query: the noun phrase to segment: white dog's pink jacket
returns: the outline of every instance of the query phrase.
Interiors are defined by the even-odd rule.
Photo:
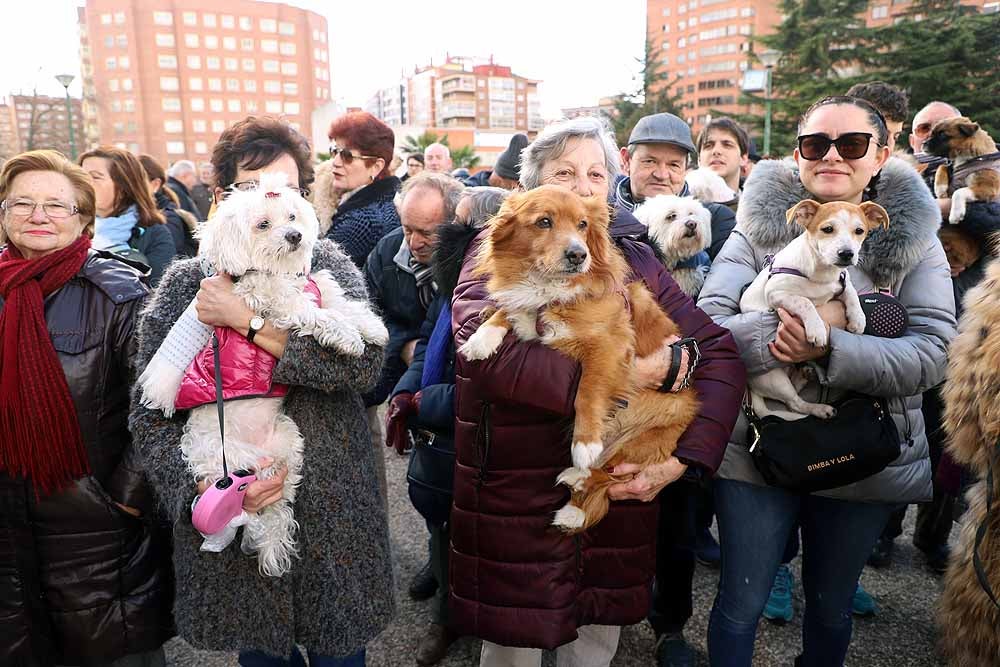
[[[247,340],[245,336],[228,327],[215,327],[215,333],[219,340],[220,360],[224,400],[254,397],[281,397],[287,395],[288,385],[273,383],[273,372],[278,360],[264,349]],[[175,402],[175,408],[183,410],[216,402],[213,349],[210,341],[197,355],[185,371]],[[308,278],[304,289],[317,306],[321,305],[320,291],[312,278]]]

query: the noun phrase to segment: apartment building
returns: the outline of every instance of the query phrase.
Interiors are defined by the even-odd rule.
[[[419,68],[396,84],[378,90],[365,105],[365,109],[391,126],[418,133],[428,129],[440,135],[448,134],[451,147],[473,145],[484,166],[491,166],[515,133],[525,133],[533,137],[544,125],[541,115],[538,81],[513,73],[510,67],[497,64],[491,59],[448,56],[443,64]]]
[[[84,141],[81,99],[71,98],[70,103],[73,123],[72,142],[70,135],[70,120],[67,114],[66,98],[40,95],[14,94],[0,100],[0,158],[6,158],[23,151],[35,149],[56,149],[71,158],[74,146],[79,153]]]
[[[250,114],[282,116],[309,138],[312,134],[312,111],[331,101],[326,19],[318,14],[283,4],[248,0],[218,0],[208,4],[194,0],[89,0],[78,12],[87,144],[108,143],[134,151],[148,153],[167,163],[183,158],[207,160],[220,132]]]
[[[685,109],[685,118],[696,132],[710,120],[711,113],[738,114],[751,113],[751,108],[738,102],[745,72],[761,65],[749,63],[751,37],[772,34],[782,20],[779,3],[768,0],[647,0],[647,34],[653,46],[660,49],[662,61],[670,78],[681,77],[675,88]],[[871,26],[884,25],[899,19],[910,7],[910,0],[872,0],[865,15],[866,23]],[[999,0],[964,0],[963,4],[980,6],[986,12],[1000,11]]]

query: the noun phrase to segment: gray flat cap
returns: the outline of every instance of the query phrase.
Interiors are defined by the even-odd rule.
[[[628,145],[650,143],[662,143],[671,144],[686,150],[693,156],[697,155],[693,142],[690,128],[684,120],[670,113],[661,113],[642,117],[635,126],[630,135]]]

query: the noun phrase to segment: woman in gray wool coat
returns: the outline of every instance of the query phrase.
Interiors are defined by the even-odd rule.
[[[741,415],[714,483],[723,569],[707,635],[712,667],[750,667],[756,630],[788,537],[798,522],[803,538],[803,586],[806,600],[802,652],[795,665],[831,667],[842,665],[851,639],[851,599],[866,559],[892,510],[902,503],[926,501],[931,498],[931,471],[921,406],[921,393],[943,380],[948,342],[955,334],[955,310],[947,260],[935,233],[941,221],[938,209],[918,174],[905,162],[888,156],[886,122],[875,108],[859,98],[827,98],[813,105],[801,119],[795,161],[763,161],[756,166],[741,198],[734,231],[715,260],[697,303],[715,322],[731,330],[750,376],[794,363],[809,363],[817,376],[799,393],[808,401],[836,402],[848,390],[886,398],[901,440],[899,457],[881,472],[846,486],[806,495],[767,485],[754,465],[746,443],[747,422]],[[803,230],[786,222],[785,211],[804,199],[854,202],[872,200],[888,211],[889,228],[873,231],[863,243],[859,264],[849,269],[851,281],[860,293],[887,287],[908,310],[909,328],[900,338],[882,338],[831,328],[826,349],[808,345],[801,323],[790,315],[771,312],[740,313],[741,291],[763,270],[765,257],[779,251]]]
[[[171,418],[145,408],[134,398],[129,425],[151,480],[173,525],[176,590],[175,616],[179,634],[197,648],[240,651],[241,666],[283,665],[304,663],[295,645],[305,646],[313,667],[362,667],[365,662],[364,646],[385,628],[395,612],[387,513],[379,488],[361,393],[373,386],[379,376],[384,349],[369,344],[361,357],[347,356],[320,346],[314,338],[280,332],[267,322],[252,341],[278,358],[272,381],[290,386],[283,409],[298,425],[305,442],[303,476],[294,505],[299,557],[282,577],[260,576],[256,557],[242,554],[238,539],[218,554],[199,550],[203,539],[191,522],[191,504],[199,490],[178,446],[189,413],[181,410]],[[250,313],[239,314],[246,305],[232,294],[232,282],[225,275],[205,279],[201,260],[194,258],[172,263],[140,320],[136,369],[141,373],[187,305],[198,295],[198,319],[213,326],[229,326],[246,335]],[[306,141],[279,120],[250,118],[223,133],[213,158],[221,187],[258,180],[261,171],[280,170],[306,187],[311,178]],[[367,300],[365,284],[355,265],[332,241],[319,240],[314,249],[312,271],[329,270],[351,300]],[[251,513],[280,498],[284,474],[249,485],[243,507]],[[257,151],[252,162],[243,160],[250,145]]]

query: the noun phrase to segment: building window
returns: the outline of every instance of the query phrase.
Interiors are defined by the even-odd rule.
[[[282,62],[281,65],[281,74],[288,76],[297,76],[297,64],[294,62]]]
[[[222,91],[222,82],[220,78],[209,78],[208,83],[208,89],[211,91]]]
[[[210,110],[213,112],[223,112],[223,100],[216,98],[212,98],[214,99],[210,99]]]
[[[207,143],[203,141],[199,141],[195,143],[195,153],[198,154],[203,155],[208,153]]]
[[[261,32],[268,33],[273,33],[277,32],[277,22],[273,19],[260,19],[260,28]]]
[[[183,25],[188,26],[197,26],[197,12],[182,12],[182,21]]]
[[[296,47],[294,43],[290,42],[281,42],[280,47],[280,51],[281,55],[290,56],[294,56],[296,53]]]
[[[175,40],[173,34],[165,33],[157,33],[155,36],[155,42],[156,46],[162,47],[166,47],[171,48],[175,46]]]
[[[216,14],[210,13],[205,13],[203,16],[203,23],[204,27],[209,28],[213,28],[217,27],[217,19]]]
[[[220,133],[225,130],[225,121],[221,120],[213,120],[211,124],[212,131],[216,133]]]
[[[153,20],[155,25],[166,26],[173,25],[173,16],[172,12],[166,11],[153,11]]]
[[[204,111],[205,106],[204,102],[204,98],[198,97],[190,98],[190,107],[193,112],[200,112]]]
[[[215,56],[206,56],[206,68],[212,70],[216,70],[220,69],[220,58]]]
[[[225,15],[225,14],[221,16],[221,27],[225,29],[231,29],[235,28],[235,17],[232,15]]]
[[[111,108],[112,112],[122,112],[122,104],[120,100],[115,99],[111,101]]]
[[[204,42],[205,48],[212,49],[218,49],[218,37],[214,35],[206,35],[204,38]]]
[[[278,44],[277,40],[271,39],[262,39],[260,42],[260,48],[262,52],[267,53],[278,53]]]
[[[278,73],[280,70],[280,66],[278,60],[264,60],[262,63],[262,70],[266,73]]]
[[[236,99],[229,99],[227,102],[227,108],[229,112],[234,113],[240,113],[241,109],[241,105],[240,100]]]
[[[281,91],[281,85],[279,81],[273,80],[266,80],[264,83],[264,92],[271,94],[279,94]]]
[[[119,56],[118,59],[118,65],[120,69],[129,69],[130,65],[130,61],[128,56]]]
[[[285,114],[290,115],[298,115],[300,112],[300,104],[297,102],[285,102],[283,108]]]
[[[188,86],[191,91],[199,91],[203,90],[203,81],[201,77],[189,77],[188,80]]]
[[[116,79],[108,79],[108,87],[109,91],[114,92],[118,92],[119,88],[119,81]]]
[[[104,37],[104,44],[105,48],[113,48],[115,43],[114,36],[110,35]]]
[[[258,112],[258,103],[254,100],[247,101],[245,106],[246,108],[246,113],[251,114]]]
[[[160,76],[160,89],[163,91],[177,91],[179,88],[179,82],[177,77]]]
[[[242,30],[247,31],[252,30],[252,20],[250,17],[240,16],[239,19],[239,25]]]
[[[112,21],[112,15],[109,13],[105,13],[100,15],[100,21],[102,25],[111,25]]]
[[[239,92],[240,88],[240,83],[239,79],[234,78],[230,78],[226,80],[226,87],[227,91],[234,92]]]
[[[242,50],[247,51],[254,51],[254,40],[251,38],[241,38],[240,42],[240,46]]]
[[[886,18],[888,15],[888,6],[882,5],[884,6],[877,6],[872,9],[872,18],[877,19]]]
[[[265,103],[265,112],[273,114],[280,114],[282,111],[282,104],[280,100],[267,100]]]
[[[296,83],[292,82],[284,82],[282,86],[282,91],[285,95],[290,96],[298,96],[298,87]]]
[[[203,133],[207,131],[207,121],[203,119],[192,120],[192,130],[196,133]]]
[[[255,60],[251,58],[244,58],[242,61],[242,67],[244,71],[249,72],[254,72],[256,69]]]
[[[180,120],[164,120],[164,131],[167,133],[183,133],[183,122]]]
[[[161,102],[162,110],[168,112],[177,112],[181,111],[181,102],[179,98],[173,97],[164,97]]]
[[[184,142],[180,141],[167,141],[166,144],[166,153],[173,155],[183,155],[185,152]]]
[[[106,59],[105,64],[105,70],[115,70],[117,67],[117,58],[111,57]]]
[[[126,34],[123,33],[116,36],[116,42],[119,48],[127,48],[128,44],[128,39]],[[172,35],[171,40],[170,46],[173,46]]]
[[[227,36],[222,39],[223,48],[227,50],[236,50],[236,38],[231,36]]]
[[[278,28],[281,35],[289,36],[293,36],[295,33],[295,27],[293,23],[289,22],[280,22]]]
[[[177,58],[173,55],[169,55],[159,54],[157,57],[158,67],[168,69],[177,69]]]
[[[193,69],[201,69],[201,57],[197,55],[188,55],[186,58],[186,63],[188,68]]]
[[[120,135],[124,134],[124,122],[115,122],[113,125],[113,130],[115,135]]]
[[[256,80],[249,79],[244,81],[243,88],[244,86],[244,91],[249,93],[253,93],[257,92],[257,84]]]
[[[185,46],[189,48],[198,48],[200,43],[199,36],[196,34],[184,34],[184,40]]]
[[[239,63],[238,59],[234,58],[225,58],[224,63],[226,71],[237,71],[239,68]]]

